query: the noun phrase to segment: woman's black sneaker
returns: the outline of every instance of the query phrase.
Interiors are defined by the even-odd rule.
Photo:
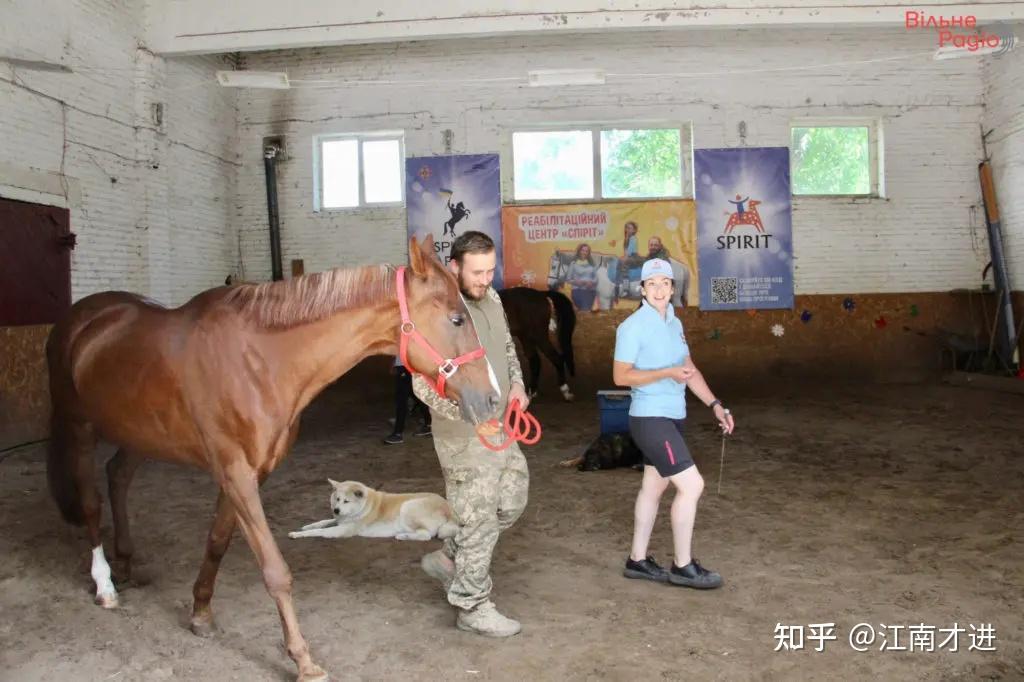
[[[635,561],[628,557],[623,574],[625,577],[633,579],[645,579],[660,582],[668,582],[669,578],[669,574],[664,568],[657,564],[652,556],[648,556],[645,560]]]
[[[700,565],[696,559],[692,559],[690,563],[682,567],[676,566],[674,561],[668,575],[668,580],[672,585],[685,586],[700,589],[712,589],[720,587],[723,581],[720,574],[706,569]]]

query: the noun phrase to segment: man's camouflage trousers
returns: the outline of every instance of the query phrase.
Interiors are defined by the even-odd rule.
[[[446,485],[446,496],[460,529],[455,537],[445,540],[443,552],[455,562],[455,576],[448,592],[449,603],[468,610],[488,600],[492,587],[490,567],[493,552],[500,533],[511,526],[521,515],[527,505],[529,477],[526,459],[515,442],[502,452],[493,452],[487,449],[475,438],[449,442],[435,438],[435,447]]]

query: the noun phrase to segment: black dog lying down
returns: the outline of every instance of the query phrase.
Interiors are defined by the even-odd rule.
[[[602,435],[595,439],[581,456],[562,461],[560,465],[565,467],[576,466],[579,471],[591,471],[615,468],[630,467],[636,470],[642,470],[644,465],[642,453],[633,441],[628,433]]]

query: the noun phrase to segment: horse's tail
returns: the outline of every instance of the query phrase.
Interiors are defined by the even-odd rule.
[[[81,526],[85,521],[79,488],[75,477],[81,450],[75,446],[75,434],[59,404],[69,392],[62,382],[68,375],[66,355],[64,349],[68,344],[66,324],[59,323],[52,329],[46,345],[46,350],[50,380],[50,394],[52,406],[51,430],[47,456],[47,477],[49,490],[63,518],[70,524]]]
[[[570,375],[575,377],[575,370],[574,353],[572,341],[576,320],[575,308],[569,298],[558,291],[548,290],[546,293],[554,308],[555,312],[560,350]]]
[[[71,447],[72,436],[65,421],[55,413],[51,421],[51,435],[48,447],[47,466],[47,475],[50,492],[62,516],[68,523],[79,526],[85,524],[80,494],[74,473],[78,464],[75,449]]]

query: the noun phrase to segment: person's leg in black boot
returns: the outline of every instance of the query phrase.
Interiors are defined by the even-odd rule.
[[[420,427],[414,432],[414,436],[421,437],[432,436],[432,420],[429,408],[417,397],[413,395],[414,404],[412,408],[414,413],[418,413],[420,417],[421,423]]]
[[[403,366],[397,364],[394,368],[395,374],[395,418],[393,432],[385,438],[383,442],[390,445],[403,443],[405,424],[409,409],[409,398],[412,394],[411,375]]]

